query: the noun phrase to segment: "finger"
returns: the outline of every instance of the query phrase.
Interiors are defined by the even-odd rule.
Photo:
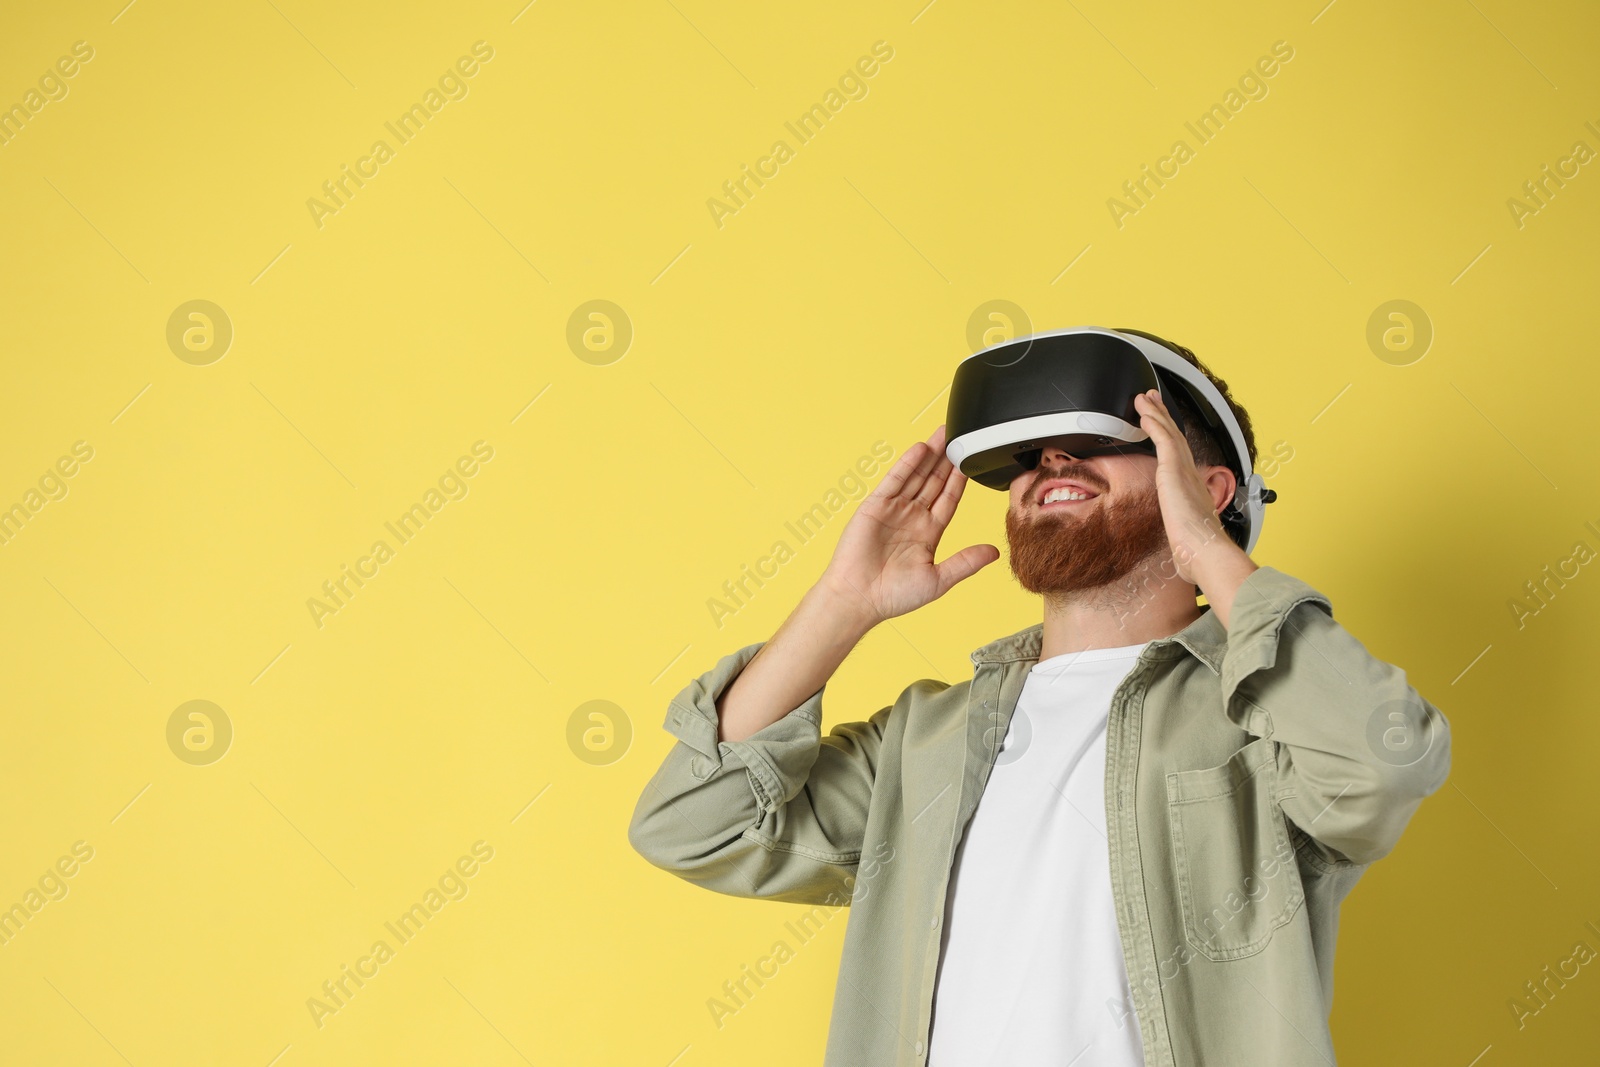
[[[938,591],[936,596],[941,596],[956,584],[998,559],[1000,555],[998,548],[988,544],[978,544],[966,548],[936,566],[938,577]]]
[[[1155,440],[1159,459],[1164,450],[1180,450],[1177,446],[1182,437],[1178,432],[1175,423],[1161,405],[1158,397],[1152,395],[1152,393],[1139,394],[1135,402],[1143,401],[1141,425]]]
[[[938,443],[943,438],[943,426],[935,430],[924,444],[926,446],[922,451],[914,468],[908,475],[900,494],[904,498],[916,501],[927,482],[929,475],[939,463],[943,456],[943,450]]]
[[[912,445],[902,454],[871,495],[887,498],[892,498],[905,491],[906,485],[913,475],[920,460],[927,455],[927,449],[932,438],[927,442],[920,442]],[[916,484],[920,488],[920,478]]]
[[[941,531],[950,523],[969,479],[952,465],[944,481],[943,490],[931,506],[930,510]]]
[[[924,482],[915,499],[919,506],[931,509],[942,495],[948,483],[949,476],[955,469],[947,458],[941,458]]]
[[[938,451],[939,459],[917,494],[916,501],[922,507],[931,508],[942,495],[947,486],[949,474],[955,469],[939,442],[943,435],[943,428],[936,432],[934,444]]]
[[[1169,448],[1166,430],[1160,423],[1148,394],[1140,394],[1135,397],[1135,406],[1140,414],[1140,426],[1149,436],[1155,448],[1158,465],[1163,461]]]
[[[1170,417],[1160,402],[1157,394],[1154,390],[1136,395],[1136,407],[1140,412],[1142,417],[1141,422],[1148,421],[1159,426],[1163,431],[1167,431],[1175,425],[1171,422]]]
[[[1153,397],[1153,401],[1156,412],[1156,417],[1167,432],[1169,437],[1182,453],[1188,454],[1188,445],[1187,438],[1180,430],[1175,419],[1167,408],[1163,399],[1156,393]]]

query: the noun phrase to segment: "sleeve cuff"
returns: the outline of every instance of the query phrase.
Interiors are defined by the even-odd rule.
[[[784,799],[786,791],[780,776],[763,755],[763,741],[794,741],[795,716],[807,723],[813,742],[820,736],[822,688],[784,716],[739,742],[719,742],[716,701],[767,642],[749,644],[722,657],[712,668],[689,683],[671,701],[662,727],[697,753],[689,768],[696,778],[706,780],[721,770],[725,755],[733,754],[747,767],[756,786],[766,793],[766,802]]]

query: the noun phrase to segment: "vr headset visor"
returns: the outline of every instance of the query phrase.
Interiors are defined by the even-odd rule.
[[[1006,491],[1017,475],[1037,468],[1045,445],[1057,445],[1076,458],[1115,454],[1155,455],[1154,443],[1140,426],[1134,396],[1157,388],[1180,431],[1186,431],[1182,403],[1198,415],[1222,446],[1226,464],[1235,474],[1238,489],[1219,517],[1228,536],[1249,553],[1260,536],[1264,505],[1275,497],[1252,467],[1240,427],[1224,399],[1205,375],[1175,351],[1139,335],[1086,326],[1030,335],[987,348],[966,358],[957,368],[950,391],[946,422],[946,455],[967,477],[991,489]]]

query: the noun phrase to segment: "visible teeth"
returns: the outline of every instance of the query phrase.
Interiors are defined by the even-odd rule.
[[[1073,490],[1058,488],[1047,493],[1042,503],[1048,503],[1060,500],[1079,500],[1088,499],[1090,495]]]

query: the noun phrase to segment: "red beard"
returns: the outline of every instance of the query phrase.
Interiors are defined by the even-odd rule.
[[[1006,523],[1012,571],[1023,588],[1036,594],[1057,595],[1108,586],[1126,577],[1145,560],[1169,547],[1154,482],[1145,491],[1124,496],[1114,505],[1102,498],[1088,504],[1084,514],[1076,514],[1070,509],[1036,511],[1031,488],[1025,506],[1032,514],[1020,518],[1016,508],[1008,509]],[[1071,469],[1048,474],[1040,472],[1040,479],[1052,476],[1078,477]]]

